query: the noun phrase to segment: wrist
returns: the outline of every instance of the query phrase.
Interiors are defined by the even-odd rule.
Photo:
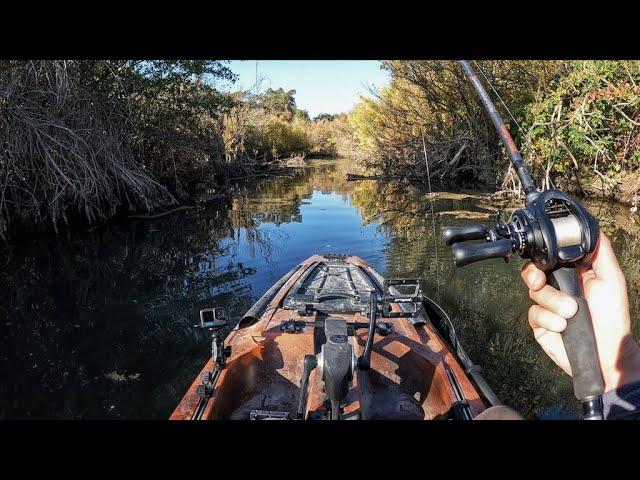
[[[605,385],[605,391],[611,391],[631,382],[640,381],[640,348],[629,334],[621,343],[618,353],[618,357],[614,365],[603,371],[603,377]]]

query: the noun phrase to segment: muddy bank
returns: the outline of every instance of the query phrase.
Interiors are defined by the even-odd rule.
[[[599,177],[593,181],[589,187],[585,188],[585,194],[592,198],[603,197],[629,206],[636,210],[640,201],[640,174],[636,173],[634,174],[627,174],[614,179],[606,177]]]

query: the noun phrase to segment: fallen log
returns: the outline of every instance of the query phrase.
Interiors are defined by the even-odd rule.
[[[352,173],[347,173],[346,178],[347,181],[364,180],[384,180],[386,181],[391,180],[418,180],[422,179],[422,177],[407,175],[363,175]]]
[[[361,180],[375,180],[386,179],[390,177],[385,177],[376,175],[370,176],[363,175],[352,173],[347,173],[346,176],[346,180],[348,181]]]

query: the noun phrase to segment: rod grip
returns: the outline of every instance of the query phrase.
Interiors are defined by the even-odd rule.
[[[463,226],[448,226],[444,228],[443,233],[446,245],[451,246],[452,244],[464,241],[471,240],[485,239],[487,233],[487,229],[486,225],[476,224],[475,225]]]
[[[552,271],[549,275],[549,284],[574,298],[578,305],[578,312],[567,321],[567,327],[561,335],[572,372],[574,393],[578,400],[583,401],[601,396],[604,392],[604,383],[600,366],[594,330],[588,303],[584,295],[582,283],[576,268],[572,266],[565,266]]]
[[[461,267],[477,261],[493,258],[506,258],[510,257],[513,251],[511,240],[505,239],[500,239],[496,241],[479,244],[463,244],[457,243],[452,246],[454,262],[457,267]]]

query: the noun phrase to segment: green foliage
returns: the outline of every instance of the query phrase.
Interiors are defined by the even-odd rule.
[[[608,184],[615,183],[621,173],[636,171],[640,168],[638,150],[640,146],[640,122],[640,63],[619,61],[576,61],[567,63],[568,74],[560,75],[554,79],[547,89],[538,93],[536,101],[527,106],[523,123],[528,132],[523,151],[534,165],[557,182],[567,182],[567,178],[559,175],[569,172],[574,181],[586,186],[596,180]],[[594,179],[593,172],[600,176]]]
[[[349,127],[346,114],[334,115],[322,114],[315,117],[311,123],[306,126],[313,147],[311,151],[311,155],[323,157],[353,156],[352,133]]]
[[[304,129],[300,126],[286,121],[280,117],[269,117],[265,122],[259,125],[249,127],[246,143],[250,150],[257,154],[261,153],[272,159],[288,157],[294,155],[301,155],[309,153],[311,149],[310,141]]]
[[[347,155],[353,152],[352,133],[345,114],[336,115],[320,114],[311,121],[308,112],[295,107],[294,90],[286,92],[282,89],[270,90],[262,94],[248,95],[244,103],[248,108],[246,120],[247,131],[244,143],[246,150],[254,157],[270,160],[302,155],[309,155],[317,157],[336,157],[341,154]]]
[[[325,121],[330,121],[334,120],[337,116],[338,115],[329,114],[325,113],[321,113],[314,117],[313,120],[314,122]]]
[[[360,148],[367,154],[374,157],[382,153],[378,143],[377,131],[382,128],[381,121],[381,116],[377,108],[378,104],[374,101],[368,98],[361,97],[361,99],[349,116],[349,123],[354,133],[355,140]],[[388,90],[383,89],[383,95]]]
[[[294,115],[293,121],[303,122],[309,122],[310,118],[307,110],[301,109],[297,109]]]
[[[426,176],[428,169],[436,183],[458,187],[483,183],[494,183],[502,167],[500,163],[500,148],[496,141],[497,137],[458,65],[449,61],[387,61],[381,65],[391,73],[391,83],[379,91],[375,99],[363,98],[352,114],[351,122],[359,145],[371,157],[365,165],[389,174],[409,176]],[[480,62],[482,66],[509,103],[524,103],[522,89],[514,79],[518,76],[529,78],[528,70],[521,63],[497,62]],[[429,167],[425,162],[425,149]]]
[[[619,181],[640,169],[640,61],[483,61],[474,66],[486,86],[485,74],[513,115],[513,119],[493,90],[487,86],[491,95],[539,182],[548,187],[553,184],[585,193],[585,188],[594,187],[616,196]],[[457,63],[446,61],[387,61],[381,67],[391,72],[391,84],[380,91],[375,99],[362,98],[349,118],[358,146],[370,156],[365,165],[391,174],[427,176],[422,140],[423,133],[432,178],[439,183],[453,187],[472,186],[512,188],[516,185],[505,152],[476,95]]]
[[[295,99],[296,90],[290,90],[286,91],[280,87],[276,90],[269,88],[266,92],[252,96],[251,101],[257,106],[266,110],[267,112],[283,118],[288,121],[291,121],[297,110]]]

